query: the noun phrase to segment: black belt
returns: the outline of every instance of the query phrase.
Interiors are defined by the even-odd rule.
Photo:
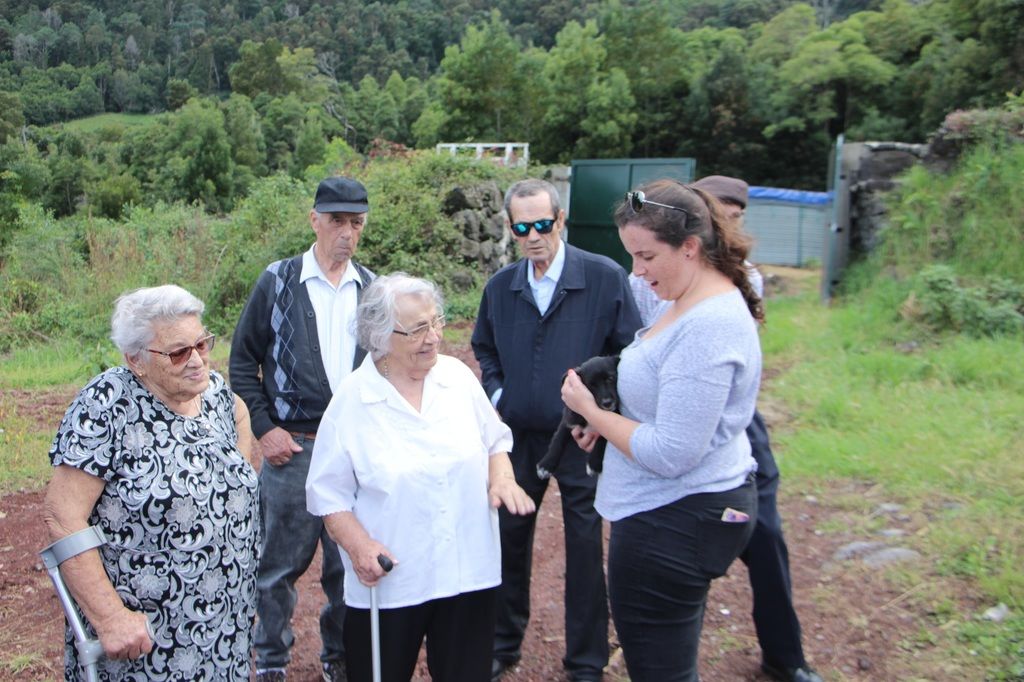
[[[316,432],[301,432],[289,431],[289,434],[297,438],[301,437],[307,440],[315,440],[316,436]]]

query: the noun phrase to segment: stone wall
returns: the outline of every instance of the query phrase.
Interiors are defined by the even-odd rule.
[[[930,136],[927,144],[912,144],[893,142],[851,143],[844,145],[844,157],[851,156],[849,185],[850,189],[850,251],[857,255],[866,254],[877,245],[879,231],[886,221],[885,194],[898,186],[896,177],[915,164],[921,164],[933,173],[947,173],[954,167],[960,155],[974,143],[988,137],[1001,138],[1019,143],[1024,137],[1024,110],[996,110],[955,111],[948,115],[938,129]]]
[[[452,188],[442,202],[442,209],[460,231],[462,238],[457,256],[467,267],[488,278],[499,269],[517,258],[515,245],[510,232],[505,225],[503,211],[503,192],[496,182],[488,181],[478,185]],[[464,278],[458,278],[454,285],[460,289],[468,289],[472,284],[472,278],[468,272]]]
[[[928,151],[928,145],[893,142],[867,142],[844,145],[844,155],[851,154],[855,156],[849,184],[850,188],[850,251],[859,256],[869,252],[878,244],[878,236],[887,219],[887,209],[885,203],[885,194],[897,187],[897,176],[924,159]]]

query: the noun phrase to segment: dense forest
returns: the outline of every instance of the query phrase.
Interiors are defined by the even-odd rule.
[[[128,3],[105,0],[0,0],[0,223],[0,247],[19,201],[37,202],[60,217],[87,208],[93,214],[118,217],[127,203],[200,202],[211,212],[229,212],[257,178],[283,172],[298,177],[330,156],[363,155],[402,147],[428,148],[440,141],[529,141],[532,159],[546,164],[595,157],[696,157],[699,171],[742,175],[754,183],[820,189],[824,186],[828,152],[835,137],[921,141],[955,108],[997,106],[1024,86],[1024,4],[1007,0],[814,0],[813,5],[783,0],[447,0],[339,1],[284,0],[144,0]],[[105,112],[160,115],[144,124],[84,130],[57,124]]]

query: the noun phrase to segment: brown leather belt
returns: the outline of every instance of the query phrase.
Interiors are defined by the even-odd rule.
[[[289,431],[289,434],[297,438],[301,437],[307,440],[315,440],[316,436],[316,432],[299,432]]]

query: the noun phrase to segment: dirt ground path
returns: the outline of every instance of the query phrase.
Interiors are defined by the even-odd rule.
[[[872,540],[848,529],[865,528],[864,517],[886,501],[870,482],[840,482],[815,489],[801,489],[782,481],[780,504],[790,551],[795,605],[803,625],[806,656],[826,680],[963,680],[935,650],[942,637],[920,636],[936,629],[921,596],[927,584],[900,592],[883,574],[855,561],[835,561],[833,553],[850,541]],[[41,491],[25,491],[0,497],[0,680],[56,680],[61,678],[63,616],[38,554],[47,537],[41,519]],[[541,509],[535,543],[532,618],[524,645],[522,663],[504,678],[509,682],[559,682],[566,679],[560,662],[564,651],[562,598],[564,565],[560,504],[554,481]],[[737,562],[726,577],[713,584],[706,613],[701,654],[701,678],[706,682],[726,682],[766,680],[759,670],[760,655],[750,616],[750,590],[744,565]],[[297,682],[319,681],[317,617],[324,598],[318,584],[319,560],[299,582],[300,599],[294,622],[297,638],[288,678]],[[50,392],[32,395],[33,411],[53,420],[53,430],[71,395]],[[625,669],[612,631],[613,655],[605,676],[606,682],[626,681]],[[916,533],[928,519],[908,517],[892,520],[907,533]],[[450,347],[446,351],[477,367],[466,345]],[[416,680],[430,679],[422,665]],[[768,286],[786,287],[789,277]],[[765,409],[770,428],[774,412]]]
[[[872,489],[862,485],[809,496],[808,491],[788,490],[781,497],[791,555],[796,606],[802,620],[807,656],[827,680],[958,679],[929,664],[924,671],[911,644],[928,624],[928,614],[917,609],[912,594],[896,591],[882,576],[853,563],[831,561],[836,548],[856,538],[841,531],[821,532],[820,527],[843,528],[846,513],[815,500],[827,499],[827,495],[871,496]],[[0,499],[0,680],[60,680],[63,620],[58,602],[36,553],[44,543],[45,531],[40,517],[41,491],[8,495]],[[556,484],[552,484],[541,510],[535,548],[532,619],[524,646],[522,664],[505,677],[510,682],[550,682],[566,680],[560,661],[564,651],[562,595],[564,568],[560,507]],[[759,673],[759,652],[749,615],[750,593],[744,566],[737,562],[728,575],[714,584],[708,603],[702,647],[701,677],[706,682],[768,679]],[[299,582],[300,600],[295,619],[297,638],[289,679],[299,682],[318,681],[318,611],[323,602],[317,563]],[[616,647],[605,678],[607,682],[626,680],[625,668]],[[423,670],[416,680],[430,679]]]

